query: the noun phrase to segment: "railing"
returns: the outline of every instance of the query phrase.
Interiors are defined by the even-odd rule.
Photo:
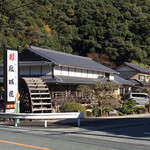
[[[69,100],[67,99],[72,100],[73,100],[80,99],[78,100],[84,99],[85,99],[85,98],[81,92],[76,92],[78,91],[74,92],[60,91],[54,91],[56,92],[51,92],[51,95],[52,99],[59,100]]]
[[[82,112],[71,112],[67,113],[0,113],[0,118],[16,119],[15,120],[15,125],[17,128],[18,122],[17,124],[18,120],[19,119],[23,119],[23,120],[27,119],[32,120],[45,120],[45,127],[47,127],[47,120],[52,119],[71,119],[76,118],[78,121],[78,126],[80,126],[80,119],[83,118],[84,118],[84,113]]]

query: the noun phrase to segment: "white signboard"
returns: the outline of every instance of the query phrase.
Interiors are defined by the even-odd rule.
[[[15,109],[6,109],[6,111],[4,112],[9,113],[15,113]]]
[[[12,50],[7,50],[7,102],[14,102],[16,98],[16,95],[18,91],[18,51]]]

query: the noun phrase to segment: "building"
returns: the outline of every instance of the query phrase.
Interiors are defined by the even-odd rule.
[[[19,54],[20,80],[20,91],[21,107],[23,112],[47,112],[51,111],[51,106],[52,102],[56,106],[65,101],[75,101],[86,102],[86,99],[83,98],[80,92],[77,91],[78,85],[85,84],[89,85],[102,80],[108,80],[112,82],[118,86],[118,91],[117,89],[116,95],[123,94],[124,88],[129,90],[132,86],[131,82],[125,80],[120,77],[116,76],[118,74],[116,71],[98,63],[89,58],[70,54],[38,47],[31,46],[25,49]],[[0,64],[0,84],[3,85],[3,64]]]
[[[138,91],[142,91],[144,89],[148,89],[149,85],[149,70],[146,68],[133,64],[132,63],[124,62],[125,63],[121,65],[116,68],[116,71],[120,73],[119,76],[133,83],[134,85],[131,90],[133,92]]]

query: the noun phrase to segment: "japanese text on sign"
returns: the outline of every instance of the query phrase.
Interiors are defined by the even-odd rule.
[[[8,102],[12,102],[15,101],[15,95],[17,94],[18,90],[18,51],[11,50],[7,50],[7,100]]]

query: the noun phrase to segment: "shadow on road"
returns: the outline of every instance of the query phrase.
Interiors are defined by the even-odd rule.
[[[150,137],[150,118],[146,117],[142,117],[138,118],[137,117],[135,118],[104,118],[106,119],[101,118],[85,119],[81,120],[81,127],[79,128],[86,129],[88,132],[93,131],[103,131],[107,133],[110,133],[116,135],[120,135],[134,137]],[[55,123],[60,125],[60,126],[64,124],[71,126],[74,126],[78,124],[74,121],[62,120],[64,121],[59,121]],[[101,135],[96,135],[99,136],[103,136]]]

